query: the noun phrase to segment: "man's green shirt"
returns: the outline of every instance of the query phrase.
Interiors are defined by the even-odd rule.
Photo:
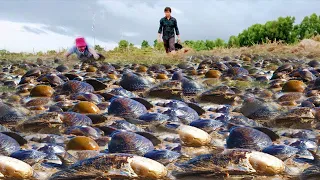
[[[179,36],[179,30],[177,25],[177,21],[174,17],[170,17],[170,19],[168,19],[165,17],[163,17],[160,21],[160,26],[158,32],[158,33],[162,33],[163,37],[162,35],[163,40],[167,40],[173,37],[175,37],[175,32],[177,36],[178,34]]]

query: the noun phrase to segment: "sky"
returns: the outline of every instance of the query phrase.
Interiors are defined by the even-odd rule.
[[[5,49],[14,52],[31,52],[53,50],[57,50],[71,47],[74,43],[74,39],[79,36],[84,36],[90,45],[98,44],[107,49],[113,49],[122,38],[139,46],[143,40],[147,40],[151,45],[157,37],[157,33],[159,25],[159,20],[164,16],[163,11],[166,6],[172,7],[172,14],[177,20],[182,40],[201,40],[221,38],[227,40],[232,35],[236,35],[251,25],[257,23],[264,23],[267,21],[276,19],[281,16],[295,16],[297,24],[306,16],[320,12],[320,0],[0,0],[0,49]]]

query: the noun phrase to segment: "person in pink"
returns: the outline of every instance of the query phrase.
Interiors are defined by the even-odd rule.
[[[103,55],[97,53],[93,47],[87,44],[84,38],[82,37],[77,37],[75,41],[75,45],[66,52],[65,56],[66,60],[72,54],[76,54],[78,59],[83,62],[92,62],[93,60],[97,60],[104,59]]]

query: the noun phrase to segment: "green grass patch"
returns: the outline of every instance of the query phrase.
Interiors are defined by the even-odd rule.
[[[9,92],[14,92],[15,90],[15,88],[5,86],[1,86],[0,89],[1,94],[2,93]]]

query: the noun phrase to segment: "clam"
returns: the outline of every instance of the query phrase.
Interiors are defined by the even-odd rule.
[[[279,159],[271,155],[265,153],[254,151],[247,150],[243,149],[236,149],[234,150],[226,150],[221,153],[217,154],[209,154],[201,155],[183,163],[178,164],[176,165],[182,169],[176,171],[175,174],[177,177],[186,176],[195,174],[200,175],[211,176],[224,175],[227,173],[231,175],[244,174],[249,174],[274,175],[284,172],[285,168],[285,164]]]
[[[229,136],[227,140],[227,148],[240,148],[257,150],[261,150],[271,145],[272,145],[272,141],[269,136],[260,131],[257,130],[249,127],[236,127],[231,130],[231,131]]]
[[[211,139],[210,135],[206,132],[202,130],[195,127],[184,125],[179,125],[179,128],[178,126],[177,131],[181,140],[184,145],[189,146],[197,147],[200,146],[209,145],[211,141]]]
[[[47,155],[48,154],[35,150],[20,150],[11,154],[10,157],[18,159],[25,162],[30,165],[32,165],[38,162],[43,160]]]
[[[67,93],[78,93],[93,92],[94,90],[93,86],[85,82],[73,80],[72,80],[70,81],[69,81],[63,84],[62,90]]]
[[[150,87],[150,81],[144,77],[140,75],[132,73],[128,72],[130,73],[127,73],[123,74],[122,78],[120,82],[120,85],[125,89],[131,91],[135,91],[144,90]]]
[[[14,158],[0,155],[0,174],[4,175],[4,177],[8,178],[27,179],[31,178],[33,175],[33,170],[31,166],[24,162]]]
[[[76,112],[84,114],[96,114],[100,113],[100,110],[94,103],[86,101],[82,101],[78,103],[73,107],[73,111]]]
[[[66,150],[99,150],[99,145],[92,139],[88,137],[82,136],[78,136],[73,138],[67,143],[66,148]]]
[[[286,145],[272,145],[263,149],[262,152],[272,155],[282,160],[285,160],[291,157],[296,154],[299,150],[299,149]]]
[[[148,152],[143,156],[152,159],[156,161],[160,162],[160,163],[165,165],[170,163],[176,160],[181,156],[180,153],[174,152],[175,151],[165,150],[153,150]]]
[[[31,90],[30,95],[33,97],[51,97],[53,95],[54,91],[55,90],[51,87],[46,85],[39,85],[35,87]]]
[[[111,99],[111,103],[108,109],[108,113],[116,116],[125,117],[130,117],[137,118],[143,114],[147,113],[147,111],[146,107],[142,104],[134,100],[127,98],[115,97],[112,101]]]
[[[199,83],[193,80],[190,80],[186,78],[183,78],[182,81],[182,86],[183,94],[186,95],[196,95],[200,93],[204,90],[203,86]]]
[[[3,155],[10,155],[10,154],[19,150],[20,150],[20,146],[18,142],[14,139],[9,136],[6,135],[2,133],[0,133],[0,154]]]
[[[148,152],[154,149],[154,147],[151,141],[144,137],[138,134],[132,132],[118,131],[120,132],[115,132],[112,136],[110,143],[109,141],[108,149],[110,153],[128,153],[132,154],[143,155]]]
[[[60,72],[66,72],[70,69],[66,66],[64,65],[60,65],[56,67],[56,70]]]
[[[62,126],[63,122],[61,119],[61,115],[56,112],[49,112],[47,113],[39,114],[39,115],[32,117],[17,126],[17,129],[24,132],[47,132],[45,133],[55,132],[59,131],[60,127]]]
[[[197,112],[193,109],[187,106],[183,107],[169,109],[166,111],[162,113],[170,117],[170,121],[180,121],[185,124],[189,124],[194,121],[199,119],[199,116]]]
[[[315,165],[313,166],[312,166],[308,168],[305,169],[302,173],[299,178],[301,179],[299,180],[317,180],[319,178],[320,174],[320,166],[316,165]]]
[[[18,122],[23,121],[25,118],[25,114],[19,110],[6,104],[2,102],[0,102],[0,124],[14,124]]]
[[[96,129],[89,126],[72,126],[68,128],[67,129],[65,133],[67,134],[71,134],[81,136],[85,136],[89,137],[96,138],[100,137],[102,133],[101,130]]]
[[[95,91],[100,91],[106,89],[108,86],[104,83],[98,80],[94,79],[86,79],[85,82],[89,84],[93,87]]]
[[[208,78],[219,78],[221,76],[221,72],[217,70],[210,70],[206,72],[205,77]]]
[[[28,107],[33,106],[40,106],[45,105],[49,103],[50,99],[45,97],[40,97],[38,98],[32,99],[26,103],[27,108]]]
[[[269,120],[279,115],[279,110],[278,112],[279,107],[277,105],[269,103],[264,102],[256,98],[250,96],[246,98],[245,99],[242,106],[240,110],[242,114],[249,118],[256,120]]]
[[[87,116],[86,115],[74,112],[63,112],[61,115],[62,120],[66,125],[73,126],[77,126],[90,125],[92,124],[92,120]]]
[[[285,92],[303,92],[306,86],[302,81],[295,80],[291,80],[287,82],[283,85],[282,90]]]
[[[107,154],[88,159],[82,160],[66,169],[53,174],[50,180],[77,178],[88,178],[86,177],[95,178],[126,179],[164,179],[168,173],[166,167],[159,163],[153,160],[144,157],[127,154]]]
[[[97,103],[97,104],[102,102],[101,96],[100,98],[99,96],[92,93],[79,93],[77,94],[73,94],[71,97],[71,99],[83,101],[87,101],[95,103]]]
[[[220,121],[208,119],[200,119],[195,121],[194,121],[190,123],[190,126],[192,126],[203,130],[209,133],[217,129],[222,126],[223,126],[223,123]]]

